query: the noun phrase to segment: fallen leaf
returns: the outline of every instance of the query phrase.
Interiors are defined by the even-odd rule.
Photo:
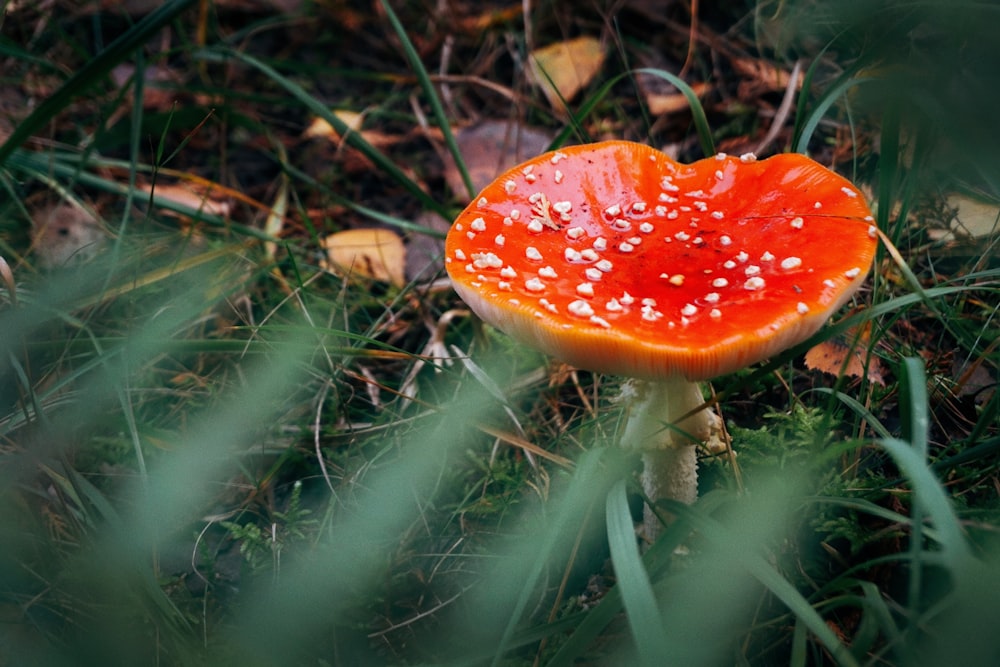
[[[579,92],[590,83],[602,67],[605,59],[605,51],[600,41],[592,37],[584,36],[536,49],[529,57],[530,74],[534,83],[540,87],[554,109],[562,109],[565,102],[571,101]]]
[[[648,72],[638,72],[636,76],[636,83],[650,113],[658,116],[683,111],[690,108],[690,103],[677,87],[664,77]],[[638,54],[638,64],[642,69],[659,70],[673,74],[677,73],[680,68],[679,64],[670,60],[657,51],[649,51]],[[698,97],[702,97],[712,89],[708,83],[695,83],[690,85]]]
[[[80,206],[68,203],[62,203],[41,210],[33,216],[32,245],[42,267],[46,269],[62,268],[90,260],[102,250],[107,240],[107,236],[95,217],[91,213]]]
[[[341,138],[339,133],[335,130],[329,122],[322,118],[315,117],[303,134],[305,138],[325,137],[335,141]],[[345,124],[350,131],[359,132],[361,131],[363,120],[363,115],[354,111],[346,110],[332,110],[334,116]]]
[[[172,202],[193,210],[224,217],[230,215],[231,207],[228,202],[216,197],[210,188],[203,188],[192,185],[178,184],[158,184],[154,186],[146,185],[141,186],[142,190],[148,194],[152,193],[155,197]],[[168,210],[167,214],[176,217],[184,217],[182,214]]]
[[[805,354],[805,364],[807,368],[838,376],[842,372],[847,376],[857,379],[866,376],[865,367],[869,338],[866,332],[854,348],[838,338],[830,339],[814,346]],[[867,379],[871,382],[885,387],[884,367],[880,359],[872,354],[868,360]],[[854,338],[849,332],[846,336]]]
[[[957,194],[947,197],[947,206],[956,211],[952,226],[953,234],[974,237],[985,237],[998,233],[1000,229],[1000,204],[993,202],[988,202]]]
[[[402,138],[375,131],[362,130],[364,115],[353,111],[340,109],[332,112],[334,116],[343,122],[347,127],[349,131],[358,133],[370,144],[377,147],[384,147],[398,142]],[[315,117],[303,133],[303,138],[325,138],[332,142],[337,143],[341,142],[343,138],[329,122],[322,118]]]
[[[544,152],[552,141],[552,137],[549,133],[504,120],[487,120],[461,129],[455,133],[456,142],[477,193],[508,168]],[[446,153],[444,158],[445,166],[444,177],[456,198],[467,204],[470,200],[461,175],[451,155]]]
[[[687,97],[678,91],[673,93],[663,94],[646,94],[645,98],[650,114],[655,115],[664,115],[684,111],[690,108],[691,104]],[[708,83],[695,83],[690,85],[695,94],[700,98],[712,89]]]
[[[325,237],[322,241],[322,246],[327,252],[328,261],[321,262],[321,266],[328,271],[350,275],[361,275],[402,287],[405,283],[404,271],[406,252],[402,239],[393,231],[385,229],[358,229],[338,232]]]
[[[972,396],[977,404],[984,404],[991,396],[993,391],[997,385],[997,381],[990,372],[987,365],[983,363],[985,355],[973,361],[964,363],[960,355],[956,354],[953,358],[951,372],[956,383],[955,387],[957,396]]]
[[[166,66],[154,64],[144,68],[143,94],[142,105],[144,109],[169,110],[176,101],[183,82],[182,76]],[[132,84],[132,80],[135,74],[135,68],[132,64],[123,63],[112,69],[110,76],[115,85],[121,88]],[[130,89],[128,100],[132,93]]]
[[[761,94],[769,92],[782,92],[786,90],[791,82],[792,72],[779,67],[765,59],[749,58],[734,58],[729,60],[735,71],[747,80],[740,82],[738,96],[743,100],[753,99]],[[796,89],[800,88],[804,80],[804,74],[800,74],[794,84]]]

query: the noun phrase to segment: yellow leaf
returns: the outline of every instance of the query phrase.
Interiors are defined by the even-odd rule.
[[[312,121],[310,125],[303,133],[304,137],[309,138],[324,137],[334,140],[340,140],[340,135],[326,120],[317,117]],[[356,132],[360,131],[363,123],[363,115],[359,113],[347,110],[334,110],[333,115],[346,124],[349,130]]]
[[[563,107],[563,99],[567,102],[573,99],[581,89],[587,86],[601,69],[605,58],[604,48],[599,40],[585,36],[536,49],[529,58],[530,73],[535,84],[541,87],[553,108],[559,109]]]
[[[322,246],[326,249],[329,262],[322,263],[324,269],[334,272],[366,276],[401,287],[405,284],[404,269],[406,252],[402,239],[393,231],[385,229],[358,229],[334,233],[323,239]]]
[[[150,185],[144,185],[140,186],[145,193],[153,193],[155,197],[175,203],[191,209],[222,217],[228,216],[231,211],[231,207],[229,203],[219,198],[217,194],[210,189],[187,184],[158,184],[154,186]],[[168,214],[180,217],[177,212],[168,212]]]

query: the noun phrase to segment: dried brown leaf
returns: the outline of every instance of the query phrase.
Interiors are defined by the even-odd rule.
[[[544,152],[552,141],[552,136],[548,133],[509,121],[486,120],[456,132],[456,141],[476,191],[481,190],[505,170],[521,162]],[[461,174],[450,154],[445,154],[445,176],[447,183],[457,198],[467,203],[469,199]]]
[[[97,255],[103,248],[107,239],[105,232],[92,214],[80,206],[68,203],[62,203],[37,211],[33,216],[32,246],[42,268],[49,269],[61,268],[88,261]]]
[[[849,377],[858,379],[866,376],[865,363],[867,352],[864,345],[859,344],[853,348],[839,339],[830,339],[811,348],[805,355],[805,364],[807,368],[838,376],[842,372]],[[873,355],[868,360],[867,379],[871,382],[885,387],[884,367],[880,359]]]

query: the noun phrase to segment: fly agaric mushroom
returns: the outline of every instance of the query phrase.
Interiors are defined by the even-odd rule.
[[[861,193],[846,180],[801,154],[785,154],[758,161],[751,153],[736,158],[720,154],[689,165],[679,164],[655,149],[632,142],[610,141],[552,151],[507,171],[486,188],[456,219],[446,238],[446,267],[457,293],[482,319],[520,341],[579,368],[631,377],[631,407],[621,444],[643,451],[643,488],[651,501],[666,497],[691,504],[697,497],[696,443],[705,441],[718,418],[707,409],[695,412],[704,402],[697,382],[729,373],[776,354],[811,336],[863,284],[876,250],[876,226]],[[647,509],[646,534],[659,532],[655,516]]]

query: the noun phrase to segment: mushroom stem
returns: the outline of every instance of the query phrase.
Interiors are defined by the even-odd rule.
[[[681,421],[677,420],[702,405],[704,401],[698,385],[679,376],[674,376],[666,380],[657,382],[632,380],[622,393],[631,403],[628,420],[622,438],[622,446],[642,451],[644,467],[641,479],[645,495],[653,503],[660,499],[673,499],[690,505],[697,499],[697,444],[706,441],[711,436],[716,418],[712,410],[700,410]],[[652,542],[660,531],[660,523],[651,508],[646,507],[644,521],[644,534]]]

